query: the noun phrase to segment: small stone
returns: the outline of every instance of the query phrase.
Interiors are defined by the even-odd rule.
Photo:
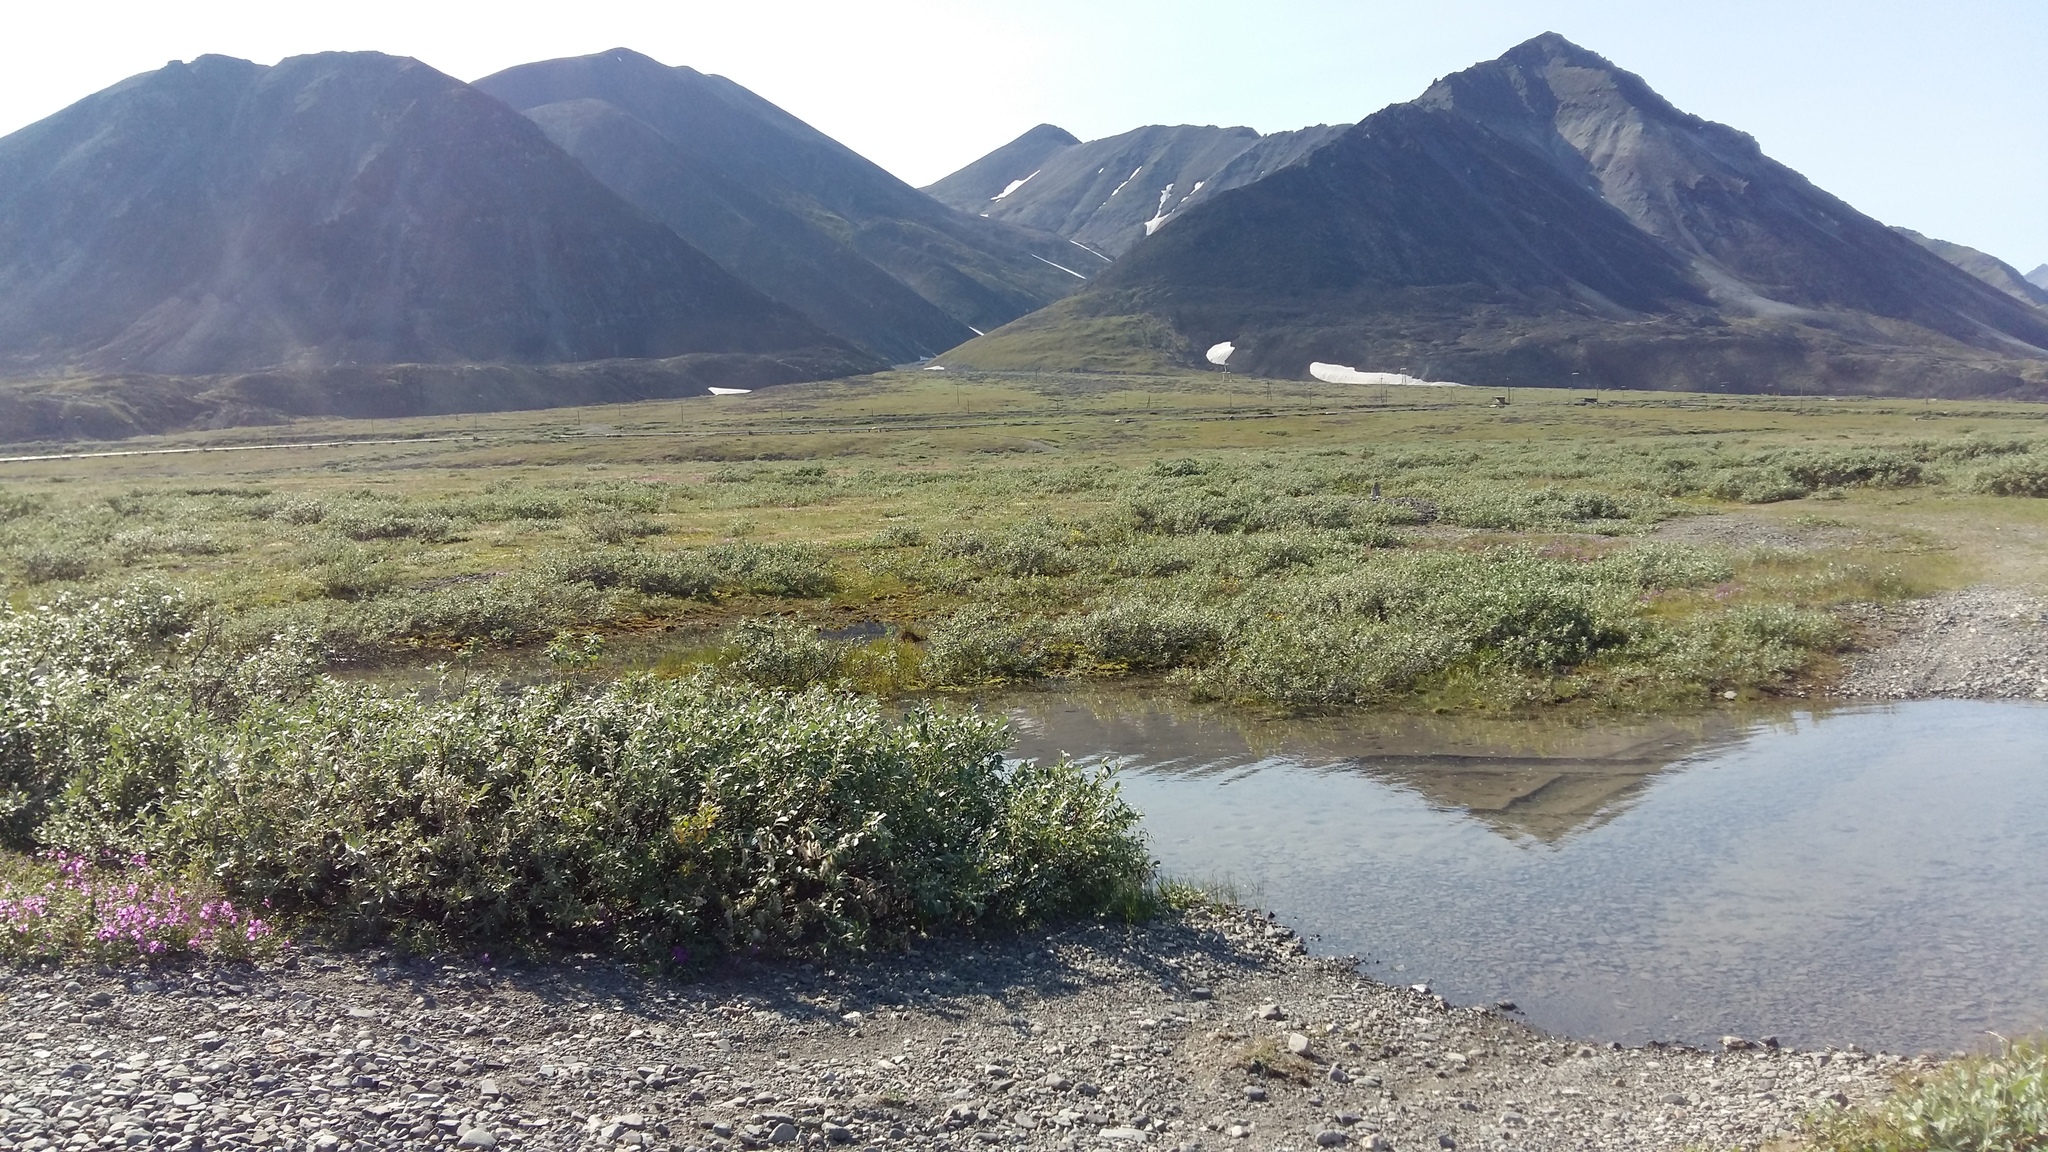
[[[1131,1127],[1107,1127],[1101,1129],[1098,1134],[1101,1139],[1124,1142],[1142,1142],[1147,1139],[1147,1135],[1142,1129]]]
[[[1751,1042],[1738,1036],[1729,1035],[1721,1038],[1720,1043],[1725,1051],[1737,1051],[1746,1050],[1754,1046]]]
[[[1206,1001],[1212,999],[1213,993],[1211,989],[1204,987],[1197,987],[1190,990],[1189,994],[1192,999],[1199,1001]]]
[[[1501,1011],[1506,1012],[1513,1012],[1518,1011],[1518,1006],[1515,1001],[1508,999],[1501,999],[1496,1002],[1496,1008]]]
[[[501,1095],[501,1091],[495,1080],[491,1078],[484,1078],[479,1083],[480,1094],[485,1097],[497,1097]]]
[[[1319,1147],[1330,1148],[1341,1146],[1349,1142],[1349,1137],[1344,1131],[1333,1129],[1329,1129],[1319,1132],[1315,1137],[1315,1142]]]
[[[1278,1021],[1286,1018],[1285,1012],[1276,1004],[1266,1004],[1258,1007],[1256,1013],[1258,1019],[1270,1021]]]
[[[495,1149],[498,1142],[496,1137],[490,1130],[480,1127],[473,1127],[464,1132],[457,1141],[457,1148],[468,1148]]]
[[[313,1136],[309,1145],[317,1152],[334,1152],[341,1142],[338,1135],[330,1131],[322,1130]]]
[[[639,1114],[626,1114],[614,1117],[614,1122],[625,1128],[637,1130],[646,1127],[646,1116]]]
[[[1265,1102],[1268,1098],[1267,1090],[1263,1087],[1254,1085],[1246,1088],[1246,1098],[1253,1102]]]
[[[1328,1071],[1327,1077],[1330,1082],[1337,1084],[1344,1084],[1350,1082],[1352,1076],[1340,1065],[1332,1065]]]
[[[1073,1082],[1069,1079],[1056,1073],[1048,1073],[1041,1082],[1044,1086],[1057,1091],[1065,1091],[1073,1087]]]
[[[1662,1102],[1667,1105],[1676,1106],[1685,1106],[1689,1103],[1688,1099],[1685,1095],[1678,1093],[1673,1093],[1665,1095],[1662,1099]]]
[[[1438,1146],[1443,1149],[1454,1149],[1458,1146],[1456,1140],[1450,1134],[1441,1134],[1438,1138]]]
[[[1734,700],[1738,698],[1738,691],[1731,689],[1723,692],[1721,697],[1725,700]]]
[[[1392,1152],[1393,1146],[1392,1142],[1384,1135],[1374,1134],[1363,1143],[1363,1148],[1368,1152]]]
[[[854,1139],[854,1134],[850,1128],[842,1124],[827,1122],[822,1127],[822,1132],[829,1143],[838,1144],[851,1143]]]
[[[1287,1049],[1293,1054],[1299,1056],[1305,1055],[1309,1052],[1311,1045],[1308,1037],[1301,1033],[1295,1032],[1288,1035],[1286,1042]]]
[[[859,1011],[850,1011],[843,1014],[841,1018],[843,1022],[851,1026],[856,1026],[862,1023],[864,1019],[863,1013]]]
[[[1101,1090],[1098,1086],[1092,1083],[1084,1082],[1077,1085],[1074,1090],[1083,1096],[1091,1098],[1097,1096]]]
[[[1241,1139],[1247,1137],[1250,1133],[1250,1129],[1242,1125],[1235,1124],[1228,1126],[1225,1130],[1225,1134],[1230,1137],[1236,1139]]]
[[[1500,1119],[1501,1127],[1515,1129],[1526,1127],[1527,1123],[1526,1117],[1517,1112],[1510,1111],[1503,1114]]]
[[[795,1142],[798,1135],[798,1131],[794,1124],[785,1121],[777,1124],[768,1134],[767,1138],[770,1143],[777,1144],[787,1144]]]
[[[198,1095],[189,1091],[173,1093],[172,1102],[175,1106],[185,1108],[195,1107],[201,1101]]]

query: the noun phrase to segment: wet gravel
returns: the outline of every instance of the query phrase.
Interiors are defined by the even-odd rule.
[[[1812,1111],[1875,1098],[1906,1062],[1858,1052],[1799,1053],[1731,1038],[1716,1050],[1593,1047],[1529,1030],[1502,1007],[1453,1007],[1425,989],[1386,987],[1356,974],[1347,960],[1312,957],[1288,929],[1234,910],[1141,926],[1083,925],[1040,938],[930,943],[908,952],[835,965],[740,963],[692,981],[647,976],[594,960],[522,967],[399,959],[375,953],[301,956],[295,963],[118,972],[76,966],[0,973],[0,1149],[251,1148],[339,1152],[379,1148],[854,1148],[1489,1149],[1756,1147]]]

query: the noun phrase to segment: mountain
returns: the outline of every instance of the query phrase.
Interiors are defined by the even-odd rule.
[[[2016,298],[2038,306],[2048,306],[2048,288],[2032,283],[2014,267],[1986,253],[1964,245],[1929,237],[1911,229],[1894,226],[1894,230],[1980,280]]]
[[[923,189],[928,195],[959,210],[978,214],[1015,184],[1037,171],[1058,154],[1081,144],[1079,139],[1060,127],[1050,124],[1040,124],[1008,143]]]
[[[2048,289],[2048,263],[2044,263],[2027,275],[2026,280],[2038,287]]]
[[[1493,386],[1599,384],[1611,387],[2035,395],[2048,393],[2048,316],[1951,265],[1764,155],[1750,136],[1678,111],[1637,77],[1551,33],[1435,84],[1418,99],[1374,114],[1297,163],[1179,213],[1068,302],[949,353],[949,364],[1051,367],[1063,358],[1114,359],[1116,340],[1134,360],[1200,366],[1203,350],[1229,341],[1228,370],[1302,379],[1313,362]]]
[[[928,356],[1058,299],[1080,286],[1088,270],[1073,268],[1072,248],[1060,239],[954,211],[912,188],[831,138],[732,81],[619,50],[518,66],[476,82],[477,87],[527,115],[604,183],[764,293],[802,312],[827,330],[898,362]]]
[[[527,120],[489,96],[416,61],[371,53],[329,53],[291,58],[272,67],[211,55],[131,78],[0,140],[0,366],[18,376],[100,372],[186,376],[270,369],[303,372],[392,364],[544,364],[722,354],[823,356],[842,372],[869,368],[873,361],[735,278],[667,228],[613,194]]]
[[[1249,127],[1151,126],[1083,144],[1054,126],[1043,125],[925,189],[932,196],[963,211],[1058,234],[1100,256],[1117,257],[1182,212],[1224,191],[1250,183],[1290,165],[1343,133],[1348,126],[1322,126],[1262,136]]]

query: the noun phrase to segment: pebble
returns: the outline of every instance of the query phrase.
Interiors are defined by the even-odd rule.
[[[1349,1147],[1414,1152],[1449,1136],[1477,1148],[1512,1130],[1516,1152],[1624,1146],[1646,1150],[1759,1146],[1812,1109],[1868,1103],[1909,1066],[1894,1058],[1851,1053],[1595,1048],[1543,1035],[1490,1009],[1455,1007],[1428,992],[1376,984],[1342,962],[1300,954],[1301,939],[1248,914],[1203,912],[1178,923],[1073,926],[1032,940],[920,941],[916,952],[825,963],[735,961],[694,981],[657,979],[591,958],[502,970],[474,960],[307,952],[292,966],[203,965],[153,974],[147,989],[130,973],[0,967],[0,1151],[133,1147],[358,1152],[384,1147],[742,1152],[739,1146],[953,1152],[995,1145],[1080,1152],[1086,1145],[1173,1148]],[[1277,1039],[1305,1057],[1319,1046],[1348,1054],[1308,1082],[1254,1070],[1253,1052]]]

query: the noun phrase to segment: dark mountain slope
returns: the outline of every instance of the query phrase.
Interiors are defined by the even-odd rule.
[[[1119,256],[1180,213],[1225,190],[1247,184],[1297,162],[1346,131],[1346,126],[1323,126],[1262,136],[1252,129],[1205,126],[1148,126],[1112,137],[1056,149],[1042,147],[1045,137],[1028,134],[925,190],[955,207],[1005,221],[1056,233],[1110,257]]]
[[[662,221],[761,292],[792,307],[827,330],[896,363],[928,356],[971,335],[967,328],[809,217],[693,158],[643,122],[600,100],[576,100],[541,106],[526,112],[552,140],[580,159],[607,186]]]
[[[413,60],[363,53],[295,57],[270,68],[213,56],[132,78],[0,141],[0,360],[18,371],[72,368],[175,374],[396,363],[548,363],[722,352],[762,353],[825,350],[856,367],[864,362],[847,346],[744,285],[666,228],[619,199],[526,120],[484,94]]]
[[[1008,143],[922,190],[930,196],[961,211],[978,213],[1013,185],[1041,169],[1048,160],[1081,142],[1066,130],[1050,124],[1040,124]]]
[[[1998,290],[2035,306],[2048,306],[2048,289],[2031,282],[2014,267],[1986,253],[1968,246],[1930,237],[1908,228],[1893,226],[1895,231]]]
[[[476,82],[477,87],[546,122],[579,159],[622,194],[702,248],[724,253],[733,272],[799,307],[796,267],[842,270],[848,253],[877,267],[952,319],[957,327],[992,328],[1069,293],[1082,283],[1061,240],[952,211],[737,83],[619,49],[595,55],[521,65]],[[566,131],[591,111],[538,110],[579,101],[599,101],[649,129],[667,145],[656,158],[639,154],[649,141],[618,131]],[[887,316],[909,315],[900,298],[878,300],[886,322],[862,325],[863,342],[880,348],[932,350],[929,316],[911,319],[905,334],[888,327]],[[822,318],[849,332],[858,318],[820,299],[862,296],[872,279],[807,289]],[[707,211],[706,198],[721,198],[717,211]]]
[[[1181,213],[1061,309],[1078,331],[1157,333],[1110,317],[1156,316],[1181,335],[1184,363],[1215,342],[1233,342],[1230,370],[1301,378],[1312,360],[1477,384],[1563,384],[1741,390],[2030,392],[2048,384],[2048,316],[1970,276],[1763,156],[1745,135],[1680,113],[1632,76],[1552,35],[1437,84],[1420,100],[1378,112],[1299,163]],[[996,366],[1024,346],[1020,326],[954,350],[949,361]],[[1058,333],[1032,325],[1029,347],[1057,348]]]

